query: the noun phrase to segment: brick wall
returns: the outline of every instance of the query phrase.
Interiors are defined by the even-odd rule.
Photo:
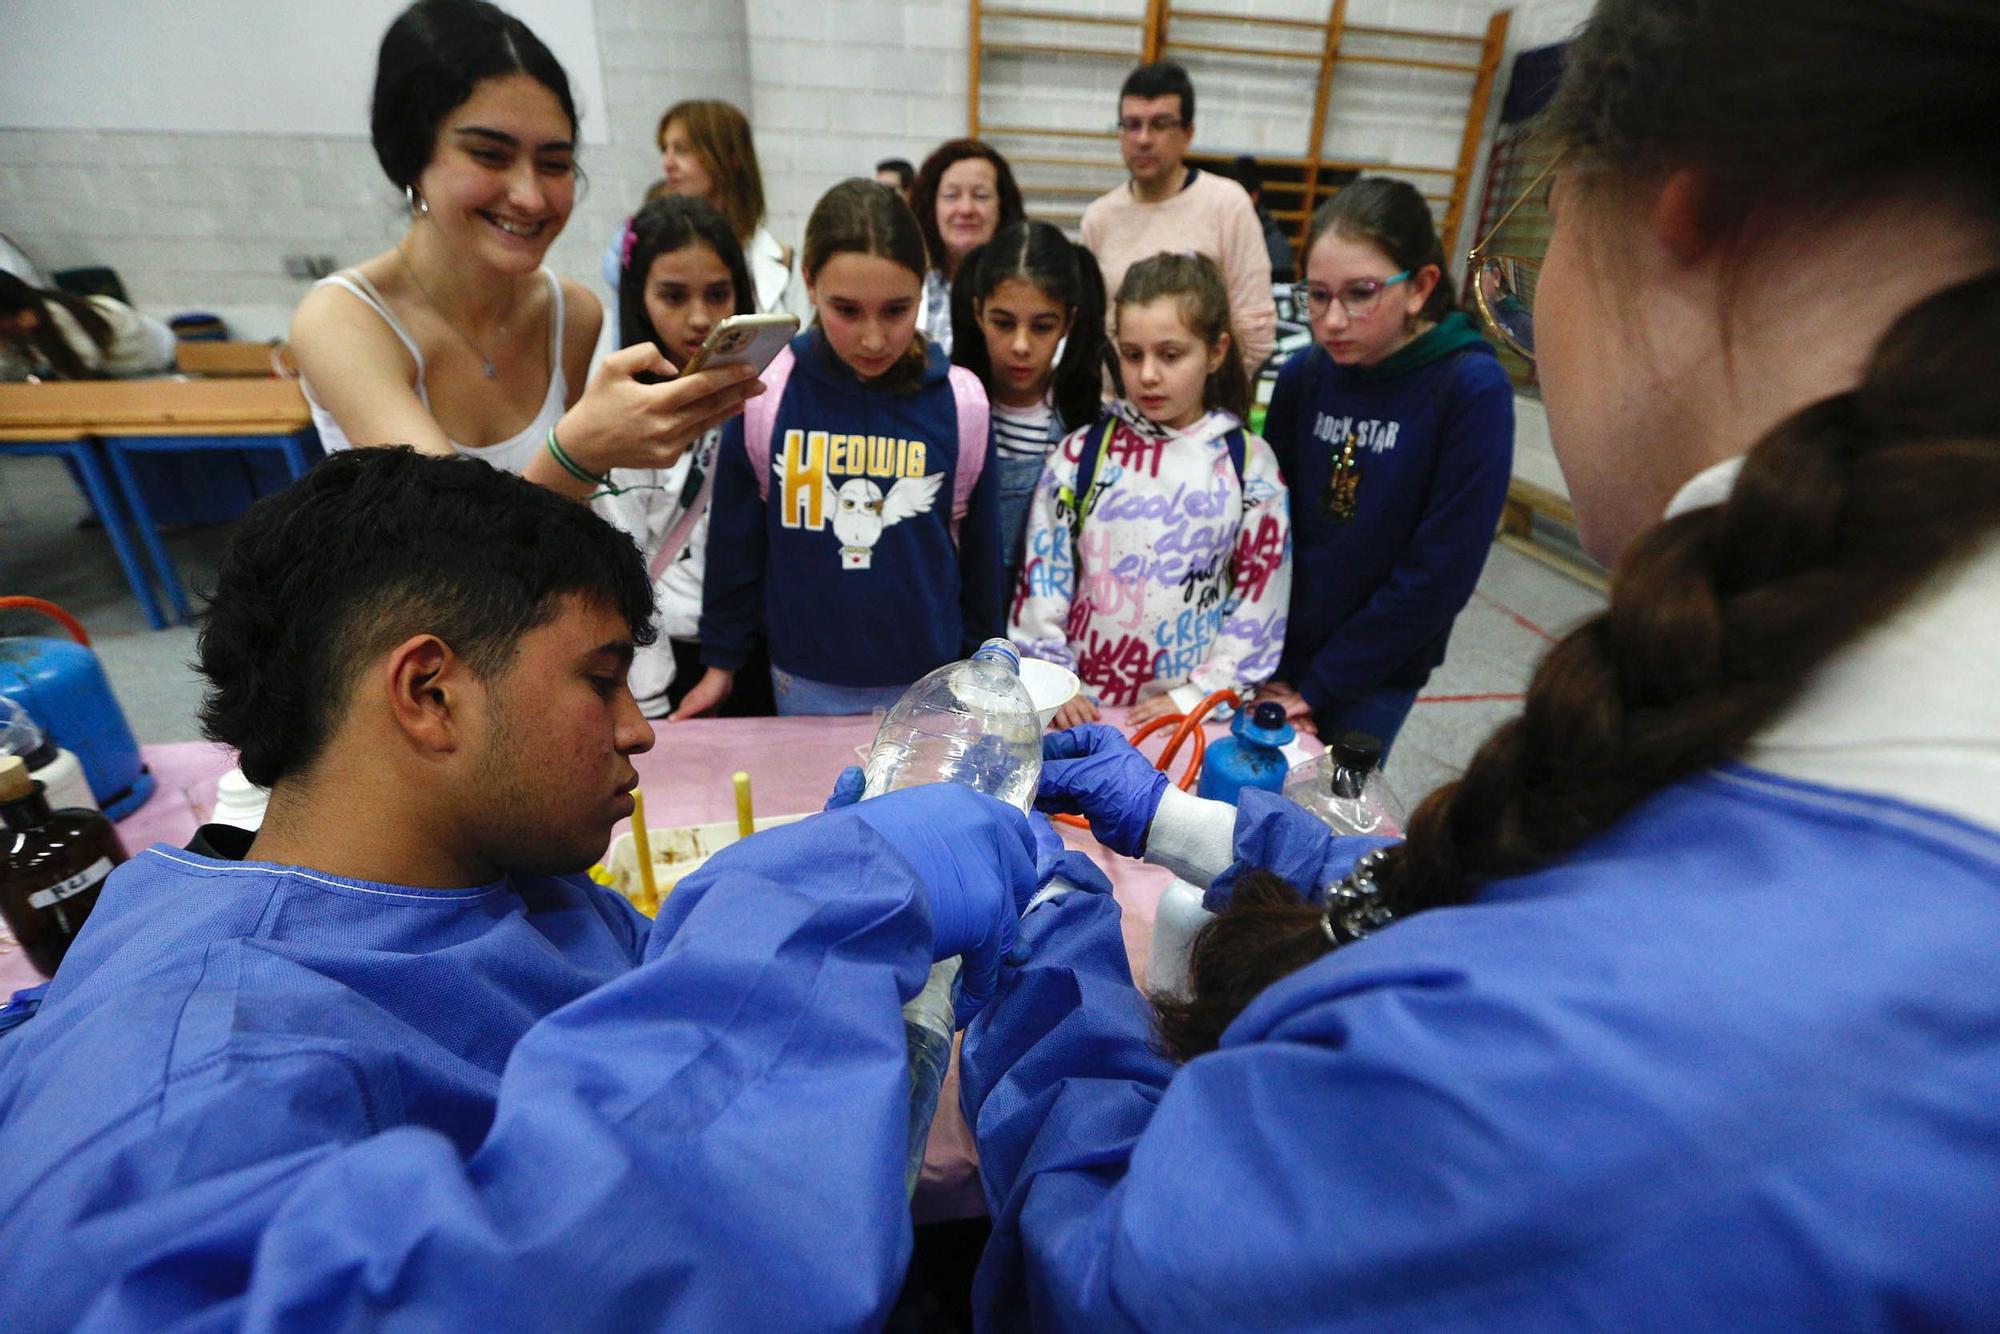
[[[749,35],[752,117],[764,172],[770,228],[782,241],[797,245],[813,204],[828,187],[847,176],[869,175],[876,160],[897,155],[919,163],[940,141],[963,134],[967,126],[968,7],[959,0],[743,0]]]

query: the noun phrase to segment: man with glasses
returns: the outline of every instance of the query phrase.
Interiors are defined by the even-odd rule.
[[[1255,209],[1243,187],[1227,177],[1188,166],[1184,160],[1194,129],[1195,94],[1186,70],[1174,62],[1160,62],[1135,68],[1121,88],[1117,129],[1130,180],[1090,203],[1082,220],[1082,240],[1098,259],[1108,291],[1114,294],[1129,266],[1160,252],[1198,253],[1217,262],[1229,290],[1232,323],[1248,370],[1254,376],[1271,353],[1275,340],[1276,313],[1271,288],[1271,264]]]

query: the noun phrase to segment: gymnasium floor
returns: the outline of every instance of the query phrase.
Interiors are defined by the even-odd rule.
[[[0,593],[29,593],[61,604],[83,622],[141,743],[198,740],[195,717],[201,690],[192,668],[195,632],[189,625],[150,631],[101,531],[81,526],[88,509],[58,460],[0,456]],[[1411,804],[1458,773],[1484,736],[1516,711],[1531,669],[1554,635],[1604,604],[1600,593],[1496,543],[1473,599],[1458,621],[1447,660],[1425,688],[1385,771],[1398,794]],[[170,532],[166,543],[193,595],[207,590],[227,539],[226,526],[197,526]],[[23,613],[0,613],[0,635],[57,633],[45,619]]]

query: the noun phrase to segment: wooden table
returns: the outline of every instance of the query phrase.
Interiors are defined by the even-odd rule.
[[[159,522],[132,462],[135,455],[211,451],[276,450],[293,478],[300,477],[319,452],[308,406],[298,382],[268,377],[261,379],[154,379],[0,384],[0,446],[13,441],[17,452],[50,452],[49,441],[94,441],[108,464],[176,619],[187,620],[193,613],[184,587],[159,535]],[[145,579],[127,562],[127,576],[155,628],[164,624]],[[94,494],[91,500],[119,546],[122,515],[106,512]]]
[[[176,368],[186,374],[213,377],[269,378],[275,375],[296,375],[296,367],[285,344],[219,340],[189,340],[176,343]]]
[[[293,433],[311,426],[310,413],[298,382],[273,378],[183,379],[153,379],[0,384],[0,429],[19,439],[21,432],[44,432],[39,438],[90,436],[272,435]]]

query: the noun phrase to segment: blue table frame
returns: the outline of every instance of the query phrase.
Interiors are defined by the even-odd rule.
[[[293,481],[302,477],[321,452],[316,432],[309,426],[293,433],[254,435],[184,435],[102,436],[116,477],[136,519],[140,535],[178,621],[191,619],[193,613],[184,587],[162,541],[142,484],[132,465],[133,455],[180,453],[196,451],[242,451],[266,449],[280,451]]]
[[[86,437],[74,437],[39,440],[0,440],[0,452],[17,455],[58,457],[68,460],[110,540],[122,570],[152,629],[162,629],[166,624],[159,603],[127,529],[127,510],[120,498],[121,486],[113,484],[100,443]],[[150,524],[143,531],[151,537]]]

